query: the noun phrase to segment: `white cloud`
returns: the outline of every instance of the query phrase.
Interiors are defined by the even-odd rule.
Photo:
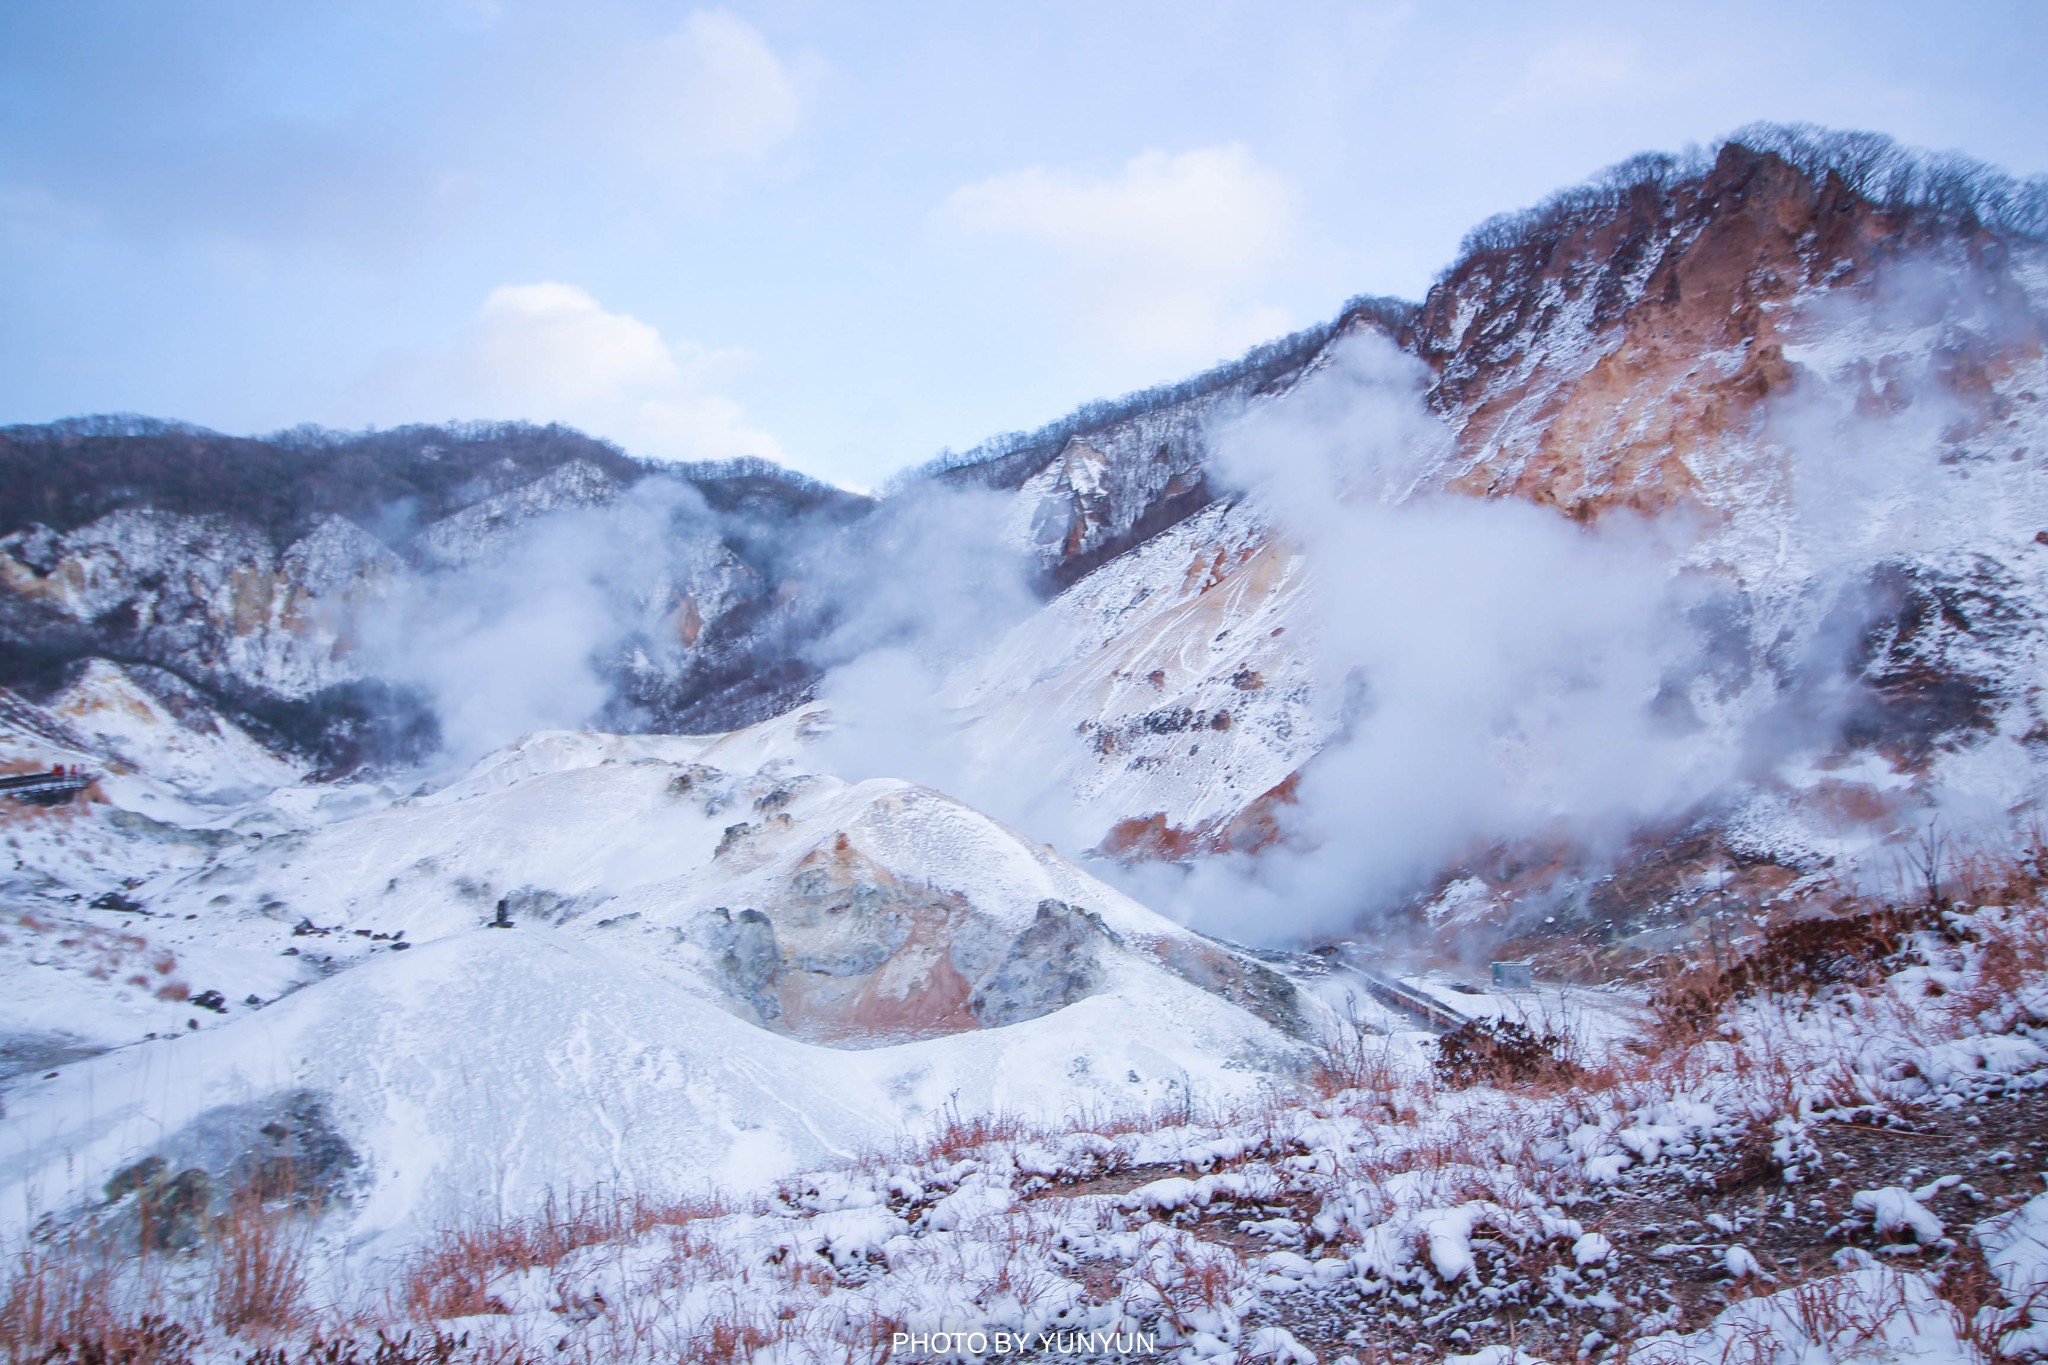
[[[1286,329],[1286,313],[1257,303],[1250,295],[1296,239],[1298,197],[1289,181],[1259,164],[1242,144],[1226,145],[1174,154],[1154,150],[1134,157],[1112,176],[1092,177],[1038,166],[1010,172],[958,189],[946,200],[942,214],[954,226],[975,234],[1018,239],[1049,251],[1057,262],[1080,322],[1110,345],[1165,360],[1204,361]]]
[[[691,170],[712,159],[759,160],[773,153],[797,131],[803,102],[796,76],[753,27],[724,11],[697,11],[669,33],[624,57],[620,69],[592,87],[607,129],[653,169]]]
[[[383,422],[470,417],[564,423],[619,442],[632,453],[663,458],[700,459],[750,455],[784,458],[774,438],[750,426],[740,405],[713,387],[739,365],[742,356],[666,340],[654,326],[627,314],[607,311],[586,290],[556,281],[495,288],[456,342],[443,350],[383,364],[358,389],[349,420]]]

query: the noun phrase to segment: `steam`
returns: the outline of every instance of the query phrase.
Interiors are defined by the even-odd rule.
[[[986,765],[970,757],[961,717],[948,699],[955,678],[1041,605],[1030,585],[1030,563],[1005,525],[1011,509],[1007,496],[990,490],[952,487],[933,481],[906,487],[855,532],[818,548],[808,581],[827,598],[835,627],[807,652],[826,673],[818,692],[835,721],[816,752],[819,766],[849,780],[888,776],[922,782],[998,815],[1020,819],[1031,803],[1018,799],[1026,788],[1043,788],[1026,780],[1027,764]]]
[[[1204,928],[1256,942],[1351,930],[1496,848],[1568,851],[1597,866],[1633,836],[1720,809],[1844,743],[1844,727],[1874,700],[1853,673],[1901,608],[1877,566],[1967,577],[1980,570],[1974,547],[2028,531],[1997,520],[2036,501],[2032,471],[1991,446],[1979,405],[1962,401],[1941,357],[1986,353],[2027,324],[1969,268],[1910,262],[1785,320],[1794,380],[1770,400],[1765,429],[1735,447],[1717,496],[1775,504],[1739,507],[1726,526],[1679,512],[1648,520],[1610,512],[1589,529],[1529,503],[1440,494],[1449,437],[1422,402],[1428,373],[1374,334],[1351,338],[1293,392],[1213,432],[1214,472],[1301,553],[1312,579],[1313,663],[1329,742],[1303,770],[1280,847],[1173,868],[1139,867],[1124,874],[1138,894]],[[1989,829],[2037,794],[2031,766],[1995,734],[1942,759],[1899,819]],[[1959,495],[1971,478],[2005,483],[2007,498]],[[1882,861],[1883,827],[1870,828],[1857,859]]]
[[[539,729],[631,726],[603,670],[603,661],[631,648],[658,649],[677,583],[688,582],[704,542],[717,543],[716,519],[693,488],[674,479],[645,478],[604,506],[558,509],[525,522],[458,568],[403,579],[387,606],[366,622],[363,644],[372,674],[424,693],[440,721],[445,761],[463,763]]]
[[[1988,534],[1952,495],[1970,475],[2014,481],[2016,518],[2029,517],[2031,465],[1985,464],[1930,335],[1982,346],[2022,325],[1965,271],[1897,268],[1852,297],[1845,290],[1781,324],[1794,381],[1774,394],[1761,430],[1733,434],[1706,494],[1765,504],[1647,518],[1612,512],[1585,526],[1529,502],[1446,494],[1452,437],[1424,400],[1429,372],[1375,333],[1348,337],[1284,396],[1265,400],[1212,429],[1210,479],[1301,557],[1309,584],[1307,620],[1290,623],[1289,646],[1308,650],[1322,749],[1304,768],[1278,846],[1176,866],[1097,867],[1158,908],[1230,937],[1270,943],[1346,931],[1437,886],[1446,873],[1506,847],[1568,852],[1594,866],[1649,829],[1673,829],[1840,745],[1844,726],[1868,701],[1850,665],[1898,604],[1870,585],[1878,561],[1929,563]],[[799,602],[786,622],[835,721],[806,764],[844,778],[897,777],[932,785],[1083,858],[1114,819],[1148,812],[1092,809],[1068,784],[1080,737],[1038,732],[963,700],[1012,632],[1040,611],[1012,494],[919,480],[848,528],[735,527],[679,482],[650,478],[603,507],[551,513],[518,530],[496,557],[411,583],[370,643],[376,674],[423,689],[435,702],[451,757],[467,760],[536,728],[633,725],[613,691],[620,659],[660,671],[683,659],[673,628],[678,587],[751,571],[711,562],[735,536],[778,548],[777,581],[748,588]],[[2028,795],[2011,777],[1979,771],[1965,781],[2002,812]]]
[[[1675,567],[1692,527],[1613,519],[1590,531],[1540,507],[1427,492],[1449,451],[1448,435],[1421,402],[1427,371],[1374,334],[1349,339],[1287,399],[1260,407],[1215,433],[1216,469],[1302,557],[1310,573],[1314,662],[1329,743],[1304,771],[1283,847],[1214,861],[1190,874],[1152,874],[1150,890],[1169,893],[1199,926],[1245,938],[1293,937],[1347,928],[1488,844],[1541,838],[1602,847],[1697,803],[1730,777],[1731,758],[1659,709],[1673,681],[1695,671],[1702,650],[1686,619],[1687,593]]]

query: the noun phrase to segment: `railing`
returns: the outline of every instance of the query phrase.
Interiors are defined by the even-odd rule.
[[[95,781],[98,774],[46,772],[0,776],[0,795],[39,805],[54,805],[67,802]]]
[[[1381,1004],[1419,1018],[1428,1026],[1440,1032],[1448,1032],[1470,1022],[1469,1017],[1421,991],[1382,973],[1350,963],[1344,965],[1357,977],[1371,996]]]

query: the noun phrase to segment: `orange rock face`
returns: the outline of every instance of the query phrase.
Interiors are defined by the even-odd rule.
[[[1260,851],[1277,843],[1284,837],[1284,808],[1295,805],[1301,774],[1296,772],[1253,800],[1233,816],[1188,829],[1171,826],[1163,812],[1118,821],[1098,848],[1101,853],[1130,861],[1174,861],[1202,854]]]
[[[1914,216],[1885,212],[1854,195],[1832,176],[1816,183],[1777,156],[1730,144],[1701,182],[1669,191],[1642,188],[1620,211],[1466,258],[1432,291],[1417,325],[1415,348],[1440,374],[1431,399],[1456,428],[1459,464],[1449,484],[1473,495],[1522,497],[1584,520],[1618,508],[1654,513],[1681,503],[1718,511],[1715,484],[1729,458],[1754,449],[1764,423],[1763,401],[1797,380],[1784,352],[1795,296],[1820,287],[1844,290],[1903,262],[1933,238]],[[1987,234],[1943,230],[1941,248],[1997,271],[2002,250]],[[1986,372],[2008,367],[2009,357],[1959,357],[1948,378],[1959,395],[1986,389]],[[2040,354],[2037,326],[2011,339],[2022,351]]]

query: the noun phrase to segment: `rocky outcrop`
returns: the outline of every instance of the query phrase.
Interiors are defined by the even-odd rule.
[[[1105,948],[1123,946],[1095,915],[1058,900],[1040,900],[1033,923],[1009,945],[1000,961],[974,991],[970,1002],[977,1019],[986,1027],[999,1027],[1041,1017],[1086,997],[1102,987],[1105,975],[1102,958]]]
[[[1866,299],[1891,278],[1934,256],[1975,278],[1972,286],[2017,302],[2026,292],[2011,275],[2025,257],[1980,226],[1956,226],[1912,205],[1888,208],[1865,199],[1836,174],[1809,175],[1776,153],[1729,142],[1701,175],[1668,185],[1653,177],[1629,187],[1595,212],[1565,213],[1467,253],[1430,292],[1415,326],[1414,351],[1438,372],[1430,402],[1450,421],[1458,446],[1451,486],[1477,495],[1522,497],[1581,520],[1617,508],[1653,513],[1685,502],[1725,511],[1741,480],[1730,476],[1764,442],[1767,399],[1795,384],[1800,368],[1786,353],[1798,344],[1813,295]],[[1970,337],[1939,370],[1940,382],[1957,398],[1988,398],[1989,378],[2039,357],[2048,321],[2021,305],[2005,317],[2017,325],[2002,335]],[[1997,404],[1979,402],[1978,422],[1992,420]]]
[[[256,529],[219,515],[193,516],[144,508],[118,511],[66,533],[37,525],[0,537],[0,587],[6,624],[21,646],[60,656],[72,649],[157,664],[229,694],[258,693],[295,701],[361,676],[352,647],[358,615],[382,599],[403,567],[397,557],[362,529],[340,517],[325,518],[303,537],[278,550]]]
[[[259,1103],[226,1105],[206,1110],[144,1155],[118,1169],[104,1182],[102,1204],[84,1211],[84,1224],[128,1253],[196,1250],[217,1232],[216,1223],[245,1201],[313,1213],[351,1200],[362,1173],[363,1160],[334,1126],[325,1097],[311,1091],[290,1089]]]
[[[1031,548],[1047,586],[1061,588],[1208,506],[1218,494],[1207,473],[1212,427],[1261,397],[1283,392],[1323,355],[1334,341],[1366,329],[1392,338],[1406,335],[1415,307],[1388,298],[1353,299],[1336,320],[1257,347],[1241,359],[1175,384],[1088,406],[1038,431],[1001,436],[961,456],[947,456],[919,473],[945,482],[1017,490],[1018,519],[1011,534]]]
[[[963,896],[906,881],[841,839],[804,857],[767,909],[717,910],[693,923],[690,937],[715,956],[716,972],[730,994],[750,1008],[758,1021],[811,1041],[869,1046],[919,1037],[933,1037],[1037,1016],[1008,1005],[1009,996],[999,989],[993,1022],[981,1004],[980,992],[1006,957],[1001,930]]]
[[[1443,429],[1442,457],[1422,475],[1422,493],[1530,502],[1580,524],[1664,518],[1673,610],[1684,618],[1688,653],[1669,667],[1653,705],[1657,725],[1727,754],[1733,778],[1687,818],[1770,878],[1823,867],[1844,836],[1882,840],[1929,799],[1944,770],[1971,765],[2009,807],[2038,799],[2047,719],[2035,680],[2048,647],[2047,509],[2038,472],[2048,457],[2048,197],[1980,168],[1904,154],[1880,140],[1766,128],[1693,158],[1646,157],[1475,232],[1417,310],[1383,332],[1424,366],[1423,400]],[[1083,576],[1017,634],[967,693],[993,750],[1024,734],[1073,733],[1061,779],[1103,819],[1100,852],[1135,861],[1252,853],[1289,840],[1316,756],[1343,728],[1352,677],[1314,670],[1313,570],[1246,505],[1214,503]],[[1628,919],[1588,885],[1654,887],[1671,825],[1632,831],[1622,849],[1476,848],[1414,903],[1427,921],[1450,885],[1486,885],[1489,933],[1574,921],[1559,905],[1585,905],[1611,931]],[[1123,524],[1110,489],[1148,485],[1148,451],[1074,431],[1022,481],[1017,512],[1043,553],[1075,560]],[[1232,401],[1279,411],[1330,359],[1334,336],[1275,385]],[[1492,882],[1469,869],[1497,864],[1521,870]],[[1805,745],[1815,765],[1777,769]]]
[[[642,912],[674,925],[671,941],[656,943],[716,986],[742,1018],[812,1043],[863,1048],[1029,1023],[1104,992],[1158,992],[1192,986],[1297,1037],[1309,1034],[1309,1009],[1283,980],[1228,946],[1170,926],[1075,872],[1054,854],[935,792],[898,783],[875,783],[849,792],[829,779],[764,770],[747,779],[699,764],[675,775],[667,789],[714,825],[749,806],[759,818],[728,826],[709,855],[720,871],[717,887],[734,901],[682,913],[663,903]],[[606,923],[619,930],[627,921],[608,908]]]

